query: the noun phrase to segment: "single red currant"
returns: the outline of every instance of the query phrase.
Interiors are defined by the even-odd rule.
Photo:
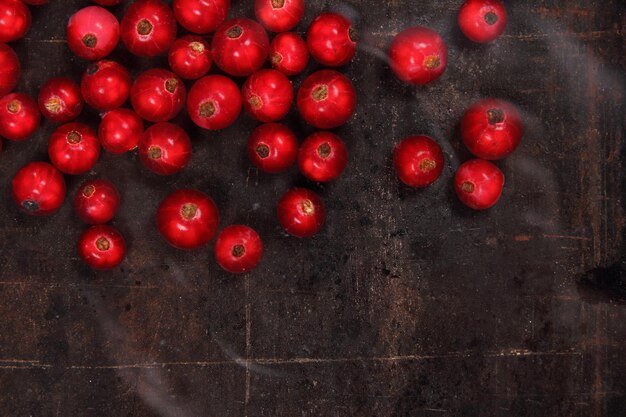
[[[132,110],[123,108],[119,108],[107,112],[103,117],[99,126],[98,135],[102,147],[107,151],[114,154],[121,154],[137,148],[140,140],[144,132],[144,127],[143,120]]]
[[[307,34],[307,44],[310,52],[314,59],[324,66],[335,67],[339,67],[345,65],[351,61],[356,54],[357,40],[357,34],[350,21],[342,15],[335,13],[322,13],[314,19],[309,28]]]
[[[218,236],[216,240],[214,250],[216,262],[226,271],[232,273],[245,273],[255,268],[261,260],[263,249],[262,240],[256,231],[249,227],[244,225],[232,225],[223,229]]]
[[[70,17],[67,27],[66,35],[69,46],[73,53],[79,57],[88,60],[99,60],[110,54],[116,47],[119,41],[120,33],[119,23],[115,16],[104,8],[97,6],[89,6],[80,10]]]
[[[338,127],[346,123],[352,116],[356,109],[356,92],[350,80],[342,74],[333,70],[321,70],[314,73],[304,80],[298,92],[297,105],[301,115],[307,123],[319,129],[330,129]]]
[[[447,48],[441,36],[436,32],[430,29],[418,26],[407,29],[399,33],[394,39],[389,50],[389,58],[391,68],[398,78],[402,81],[416,85],[425,85],[439,78],[443,73],[447,65]]]
[[[18,82],[20,74],[20,63],[17,55],[12,48],[5,44],[0,43],[0,97],[4,96],[14,90]]]
[[[296,237],[309,237],[315,235],[321,228],[325,221],[325,210],[323,202],[317,194],[310,190],[303,188],[293,188],[283,195],[279,201],[278,206],[278,216],[279,222],[286,232]]]
[[[324,182],[330,181],[336,179],[343,171],[347,165],[347,150],[342,140],[336,135],[330,132],[322,131],[310,135],[301,145],[298,155],[298,163],[300,170],[304,176],[313,181]]]
[[[223,129],[233,124],[241,112],[242,103],[240,90],[232,80],[222,75],[210,75],[200,79],[194,84],[190,90],[187,101],[187,110],[193,122],[200,127],[211,130],[218,130]]]
[[[124,44],[131,53],[140,56],[151,57],[163,54],[170,48],[176,38],[177,28],[176,20],[172,11],[169,6],[160,0],[137,0],[130,5],[123,17],[121,24],[121,37]]]
[[[507,14],[502,0],[467,0],[461,7],[459,11],[458,20],[459,25],[462,31],[470,40],[480,43],[485,43],[493,41],[503,33],[507,24]]]
[[[255,14],[258,20],[269,30],[273,32],[284,32],[293,29],[299,23],[303,16],[305,7],[304,0],[255,0]]]
[[[95,132],[88,126],[81,123],[68,123],[57,128],[50,137],[48,145],[48,151],[49,157],[54,166],[62,172],[67,174],[76,175],[83,174],[91,170],[98,160],[100,153],[100,146]]]
[[[17,141],[25,140],[38,130],[40,122],[40,113],[36,102],[27,95],[20,93],[11,93],[0,99],[0,135],[7,139]]]
[[[292,76],[297,75],[304,71],[309,61],[309,55],[308,48],[305,41],[298,34],[291,32],[284,32],[275,36],[270,45],[270,49],[269,54],[272,67],[277,70],[288,76]]]
[[[0,0],[0,42],[4,43],[8,42],[12,42],[17,40],[23,38],[28,31],[31,24],[31,14],[29,8],[20,0]]]
[[[167,242],[176,248],[188,250],[199,248],[207,243],[212,239],[216,232],[219,220],[218,209],[213,200],[205,194],[196,190],[182,189],[172,193],[163,200],[157,210],[157,225],[158,229]]]
[[[12,181],[12,195],[15,203],[25,212],[32,215],[48,215],[57,211],[61,206],[65,198],[66,192],[66,186],[63,176],[56,168],[49,164],[44,162],[31,162],[19,170],[14,177]]]
[[[103,224],[112,220],[118,209],[120,201],[120,196],[114,185],[109,181],[101,179],[85,181],[80,187],[75,196],[74,203],[74,208],[77,215],[81,220],[88,224]]]
[[[469,207],[476,210],[482,210],[487,209],[495,205],[501,196],[504,184],[504,176],[500,169],[492,163],[481,159],[473,159],[462,164],[457,171],[455,178],[455,190],[460,200]]]
[[[169,65],[173,72],[185,79],[197,79],[207,74],[212,65],[212,59],[209,45],[201,36],[186,36],[175,41],[170,50],[168,59]]]
[[[84,99],[88,105],[97,110],[102,111],[112,110],[121,106],[129,97],[132,80],[130,74],[126,68],[114,61],[102,60],[89,66],[83,76],[81,82],[81,92]]]
[[[82,235],[78,243],[78,254],[85,263],[92,268],[102,270],[107,270],[112,269],[119,265],[125,257],[126,253],[126,246],[125,241],[121,233],[112,227],[105,225],[97,225],[89,228]]]
[[[131,91],[131,103],[136,113],[145,120],[153,122],[161,122],[170,120],[180,113],[185,103],[186,93],[185,83],[172,72],[162,69],[151,69],[139,75],[133,84]]]
[[[266,70],[261,70],[251,75],[244,84],[242,89],[243,103],[244,107],[248,113],[261,122],[270,122],[277,121],[284,117],[289,111],[293,102],[294,95],[292,85],[288,78],[279,71],[270,69]]]
[[[40,90],[38,100],[40,113],[50,120],[59,123],[65,123],[75,119],[79,116],[83,108],[83,100],[80,89],[77,83],[70,79],[63,77],[49,79]]]
[[[227,17],[230,5],[230,0],[173,0],[173,7],[175,16],[178,21],[183,27],[191,32],[199,34],[206,34],[214,32]]]
[[[288,128],[282,124],[274,123],[270,123],[261,125],[254,130],[250,136],[247,147],[248,153],[250,159],[256,167],[265,172],[272,173],[278,173],[286,170],[293,165],[297,158],[298,144],[295,134]]]
[[[267,58],[269,51],[269,39],[267,34],[263,27],[258,23],[250,19],[244,18],[236,18],[225,22],[219,27],[212,40],[212,50],[213,58],[217,66],[229,75],[236,76],[248,76],[260,69]]]
[[[420,135],[406,138],[399,143],[394,149],[393,158],[394,165],[398,176],[402,182],[411,187],[425,187],[435,182],[440,176],[444,167],[444,156],[440,145],[430,137]]]
[[[147,129],[142,136],[139,146],[139,155],[142,162],[148,169],[160,175],[172,175],[182,170],[188,163],[191,157],[192,150],[192,146],[190,138],[184,130],[175,124],[161,122],[154,125]]]

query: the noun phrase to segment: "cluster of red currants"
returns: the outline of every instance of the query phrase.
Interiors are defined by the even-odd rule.
[[[520,144],[523,133],[523,124],[520,114],[514,105],[503,100],[488,98],[473,104],[464,114],[461,125],[463,143],[476,158],[462,164],[457,171],[455,178],[455,190],[460,200],[469,207],[478,210],[490,208],[500,199],[504,184],[504,175],[496,165],[488,161],[501,159],[511,154]],[[447,62],[447,47],[438,33],[425,27],[412,27],[398,34],[392,42],[389,52],[390,66],[399,79],[415,85],[424,85],[439,78],[445,70]],[[420,135],[405,138],[394,148],[394,165],[401,181],[412,187],[425,187],[436,181],[443,171],[444,156],[440,145],[430,137]],[[500,36],[506,27],[507,13],[501,0],[467,0],[459,10],[458,21],[461,30],[470,40],[481,43],[493,41]]]
[[[12,141],[22,141],[34,134],[40,125],[40,115],[60,125],[48,139],[49,162],[31,162],[18,171],[13,180],[13,199],[22,210],[33,215],[53,214],[64,202],[66,190],[63,174],[76,175],[88,173],[98,161],[101,149],[117,155],[137,149],[144,167],[159,175],[173,175],[188,165],[192,150],[190,136],[179,126],[169,122],[185,108],[193,123],[206,130],[221,130],[235,123],[243,107],[250,116],[263,123],[252,132],[248,144],[249,158],[262,172],[279,173],[296,163],[305,177],[320,182],[336,179],[348,164],[346,146],[336,134],[323,130],[314,133],[299,145],[295,133],[279,122],[290,110],[295,100],[302,118],[316,129],[334,129],[349,121],[356,109],[356,92],[350,80],[338,71],[326,69],[314,72],[303,81],[295,97],[290,77],[302,73],[308,65],[309,55],[325,67],[341,67],[351,61],[356,52],[355,32],[346,16],[327,12],[316,17],[308,29],[306,42],[292,30],[304,16],[304,0],[255,0],[256,21],[246,18],[227,19],[231,0],[173,0],[172,7],[160,0],[136,0],[127,8],[120,23],[113,14],[101,6],[88,6],[70,16],[67,26],[67,42],[74,55],[90,62],[79,85],[69,78],[52,78],[41,87],[37,103],[25,94],[11,92],[17,84],[20,68],[16,53],[3,43],[0,48],[0,135]],[[115,228],[106,225],[115,215],[120,203],[119,193],[111,182],[100,179],[84,182],[76,194],[74,206],[78,217],[92,226],[81,237],[77,248],[82,259],[94,269],[111,269],[125,258],[125,240]],[[157,207],[157,227],[167,242],[180,249],[196,249],[208,243],[218,230],[218,208],[211,198],[198,190],[184,189],[172,193]],[[325,216],[323,200],[310,189],[293,188],[278,201],[278,220],[287,233],[299,237],[311,236],[321,230]],[[257,232],[245,225],[232,225],[223,229],[215,242],[215,259],[224,270],[238,274],[254,268],[262,258],[262,242]],[[25,4],[46,4],[47,0],[0,0],[0,15],[12,17],[0,19],[0,42],[9,42],[24,36],[30,24],[30,13]],[[168,53],[169,69],[152,68],[132,80],[129,71],[117,62],[105,59],[117,46],[120,41],[135,56],[152,57]],[[103,114],[97,132],[75,120],[82,112],[84,103]],[[247,77],[241,90],[231,78],[217,74],[207,75],[213,64],[230,77]],[[123,0],[92,0],[102,6],[119,5]],[[178,24],[193,34],[176,39]],[[182,79],[196,80],[188,92]],[[278,33],[270,43],[266,29]],[[132,109],[120,107],[130,98]],[[202,35],[213,34],[210,44]],[[153,124],[144,131],[144,120]],[[262,69],[267,61],[273,69]]]

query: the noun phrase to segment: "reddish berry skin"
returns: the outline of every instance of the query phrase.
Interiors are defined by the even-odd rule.
[[[389,50],[389,57],[391,69],[400,80],[416,85],[425,85],[435,80],[441,76],[445,70],[447,65],[447,48],[443,40],[438,33],[430,29],[418,26],[407,29],[399,33],[394,39]]]
[[[17,40],[23,38],[28,31],[31,24],[31,14],[29,8],[20,0],[0,0],[0,42],[4,43],[8,42],[12,42]]]
[[[206,34],[214,32],[224,21],[227,17],[230,6],[230,0],[174,0],[173,5],[174,13],[177,20],[183,27],[191,32],[198,34]]]
[[[349,20],[342,15],[334,13],[322,13],[314,19],[309,28],[307,34],[307,43],[310,53],[316,61],[325,66],[332,67],[338,67],[343,66],[350,62],[355,55],[357,46],[356,39],[357,35]]]
[[[459,11],[458,20],[459,25],[463,33],[471,40],[475,42],[482,43],[490,42],[496,39],[504,32],[508,20],[506,10],[501,0],[467,0],[461,7]]]
[[[80,89],[77,83],[68,78],[62,77],[53,78],[46,82],[40,90],[38,100],[40,112],[43,116],[52,121],[59,123],[66,123],[78,117],[82,111],[84,104]]]
[[[177,125],[169,123],[157,123],[146,130],[141,139],[139,146],[139,155],[142,162],[148,169],[160,175],[172,175],[182,170],[188,163],[191,157],[192,149],[191,140],[185,131]]]
[[[20,63],[17,55],[11,47],[3,43],[0,43],[0,98],[14,90],[19,80],[20,72]]]
[[[120,4],[124,0],[91,0],[98,4],[104,6],[112,6]]]
[[[269,69],[259,71],[250,76],[243,85],[242,92],[243,103],[244,107],[249,114],[261,122],[270,122],[277,121],[284,117],[289,111],[293,102],[294,95],[293,90],[293,86],[287,77],[279,71]]]
[[[206,244],[212,239],[216,232],[219,220],[218,208],[210,197],[200,191],[189,189],[182,189],[172,193],[163,200],[157,210],[157,226],[159,231],[168,243],[179,249],[190,250],[198,248]]]
[[[520,144],[523,134],[523,124],[520,114],[514,105],[506,101],[490,98],[475,103],[465,112],[461,124],[461,130],[464,143],[472,154],[480,158],[490,160],[497,160],[509,156]]]
[[[86,103],[93,108],[100,111],[108,111],[120,107],[129,97],[132,80],[130,74],[126,68],[114,61],[102,60],[89,66],[83,76],[81,82],[81,93]]]
[[[249,157],[255,166],[261,170],[268,173],[277,173],[285,171],[295,163],[298,151],[298,143],[295,134],[288,128],[282,124],[274,123],[259,125],[250,136],[247,147]]]
[[[304,0],[255,0],[255,14],[258,21],[262,23],[265,28],[273,32],[283,32],[291,30],[299,23],[303,16],[305,7]]]
[[[291,235],[300,238],[312,236],[319,232],[325,221],[325,210],[323,202],[317,194],[310,190],[303,188],[293,188],[283,195],[279,201],[278,206],[278,216],[279,222],[285,231]]]
[[[100,145],[94,131],[88,126],[81,123],[68,123],[57,128],[50,137],[48,145],[48,151],[49,157],[54,166],[62,172],[66,174],[77,175],[85,173],[92,169],[98,160],[100,153]]]
[[[198,80],[192,87],[189,93],[187,101],[187,110],[193,122],[200,127],[211,130],[218,130],[223,129],[233,124],[241,112],[242,103],[240,90],[232,80],[222,75],[209,75]]]
[[[66,192],[66,185],[62,174],[54,167],[50,164],[43,162],[31,162],[19,170],[14,177],[12,181],[12,194],[14,202],[25,212],[31,215],[48,215],[57,211],[61,206],[65,198]]]
[[[121,27],[121,37],[124,44],[131,53],[139,56],[150,57],[161,55],[167,51],[171,46],[176,38],[177,28],[176,20],[172,11],[165,3],[160,0],[137,0],[130,5],[125,14],[122,20]]]
[[[120,30],[119,23],[113,14],[101,7],[97,6],[89,6],[80,10],[70,17],[67,27],[66,34],[69,47],[75,55],[86,60],[99,60],[110,54],[116,47],[119,41],[120,35]]]
[[[398,176],[402,182],[411,187],[425,187],[433,183],[440,177],[444,167],[444,156],[441,148],[439,144],[431,138],[427,136],[418,135],[406,138],[399,143],[394,149],[393,158],[394,165]]]
[[[269,57],[272,67],[277,70],[288,76],[293,76],[302,73],[306,67],[309,61],[309,55],[308,48],[305,41],[297,34],[293,32],[284,32],[275,36],[270,45]]]
[[[10,140],[19,141],[25,140],[37,131],[40,123],[40,113],[36,102],[27,95],[20,93],[11,93],[0,99],[0,136]]]
[[[212,41],[212,50],[213,58],[217,66],[231,76],[248,76],[260,69],[267,58],[269,51],[269,39],[267,34],[263,27],[258,23],[250,19],[244,18],[236,18],[224,22],[217,30]]]
[[[307,123],[319,129],[330,129],[338,127],[346,123],[352,116],[356,109],[356,92],[350,80],[342,74],[333,70],[322,70],[314,73],[304,80],[298,92],[297,105],[301,115]]]
[[[501,196],[504,184],[504,176],[500,169],[491,162],[480,159],[473,159],[462,164],[459,168],[455,176],[455,190],[460,200],[469,207],[476,210],[482,210],[487,209],[495,205]]]
[[[120,201],[120,197],[118,192],[114,185],[109,181],[101,179],[85,181],[80,187],[75,196],[74,203],[74,208],[77,215],[85,223],[93,225],[106,223],[112,220],[118,209]]]
[[[216,239],[214,251],[216,261],[221,268],[230,273],[238,274],[247,272],[255,268],[261,260],[263,252],[263,246],[261,238],[256,231],[249,227],[244,225],[232,225],[223,229]]]
[[[336,135],[330,132],[322,131],[310,135],[301,145],[298,155],[298,163],[300,170],[304,176],[313,181],[324,182],[333,180],[340,176],[347,165],[348,156],[346,147],[342,140]]]
[[[104,149],[110,153],[115,154],[121,154],[127,152],[136,148],[144,132],[144,126],[143,121],[133,110],[122,108],[108,111],[103,117],[99,126],[98,135],[101,144]]]
[[[201,36],[186,36],[175,41],[170,50],[168,59],[169,65],[173,72],[184,79],[197,79],[207,74],[212,65],[212,59],[209,45]]]
[[[161,69],[151,69],[139,75],[133,84],[131,91],[131,103],[136,113],[142,118],[148,121],[155,122],[161,122],[170,120],[180,113],[185,103],[186,95],[186,89],[182,80],[173,73],[169,71]]]
[[[97,225],[91,227],[84,232],[80,238],[78,244],[78,254],[85,263],[93,269],[106,270],[112,269],[119,265],[124,259],[126,254],[126,246],[125,241],[121,233],[112,227],[105,225]]]

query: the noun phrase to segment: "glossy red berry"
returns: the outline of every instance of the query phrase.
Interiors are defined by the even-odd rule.
[[[206,34],[214,32],[227,17],[230,5],[230,0],[173,0],[173,7],[175,16],[178,21],[183,27],[191,32],[199,34]]]
[[[455,176],[455,190],[460,200],[469,207],[476,210],[482,210],[487,209],[495,205],[501,196],[504,184],[504,176],[500,169],[491,162],[480,159],[473,159],[462,164],[459,168]]]
[[[131,4],[124,15],[121,25],[121,37],[124,44],[129,51],[137,56],[151,57],[163,54],[170,48],[176,38],[177,28],[177,24],[173,13],[169,6],[160,0],[137,0]]]
[[[407,29],[399,33],[394,39],[389,50],[389,57],[391,69],[399,79],[405,82],[417,85],[425,85],[439,78],[443,73],[447,65],[447,48],[441,36],[436,32],[430,29],[418,26]]]
[[[0,98],[14,90],[19,80],[20,72],[20,63],[17,55],[12,48],[0,42]]]
[[[31,14],[29,8],[20,0],[0,0],[0,42],[4,43],[8,42],[12,42],[17,40],[23,38],[28,31],[31,24]]]
[[[92,169],[98,160],[100,153],[100,146],[96,134],[90,127],[81,123],[68,123],[57,128],[50,137],[48,145],[48,153],[51,161],[57,169],[66,174],[77,175],[85,173]]]
[[[219,220],[218,209],[213,200],[205,194],[196,190],[182,189],[172,193],[163,200],[157,210],[157,226],[159,231],[168,243],[177,248],[188,250],[199,248],[207,243],[212,239],[216,232]]]
[[[348,158],[346,146],[339,137],[331,132],[321,131],[311,135],[301,144],[298,156],[298,163],[300,170],[304,176],[313,181],[324,182],[336,179],[343,171],[347,165]]]
[[[32,215],[46,215],[51,214],[58,210],[64,201],[66,193],[66,187],[64,179],[62,175],[56,168],[49,164],[44,162],[31,162],[19,170],[14,177],[12,181],[12,195],[15,203],[25,212]]]
[[[393,160],[396,172],[401,181],[407,185],[413,187],[425,187],[435,182],[440,176],[444,167],[444,156],[440,145],[430,137],[420,135],[406,138],[395,147],[393,155]]]
[[[511,103],[501,100],[490,98],[475,103],[465,112],[461,124],[461,130],[464,144],[477,157],[489,160],[498,160],[510,155],[520,144],[523,134],[523,123],[517,108]]]
[[[10,140],[18,141],[25,140],[36,132],[40,123],[40,113],[36,102],[27,95],[20,93],[11,93],[0,99],[0,136]]]
[[[119,4],[122,3],[123,0],[91,0],[98,4],[104,6],[114,6]]]
[[[279,201],[278,206],[278,216],[279,222],[285,231],[290,234],[297,237],[309,237],[315,235],[321,228],[325,221],[325,210],[323,202],[317,194],[310,190],[303,188],[293,188],[283,195]]]
[[[223,229],[218,236],[215,243],[214,252],[216,261],[220,266],[224,270],[231,273],[245,273],[255,268],[261,260],[263,249],[262,240],[256,231],[249,227],[244,225],[232,225]]]
[[[270,122],[277,121],[284,117],[289,111],[293,102],[294,94],[292,85],[288,78],[281,72],[269,69],[267,70],[261,70],[251,75],[244,84],[242,90],[243,105],[247,112],[256,119],[262,122]]]
[[[356,109],[356,92],[350,80],[342,74],[333,70],[322,70],[314,73],[304,80],[298,92],[297,105],[301,115],[307,123],[319,129],[330,129],[338,127],[346,123],[352,116]]]
[[[295,134],[288,128],[282,124],[274,123],[259,125],[250,136],[247,147],[248,154],[250,159],[256,167],[265,172],[272,173],[278,173],[286,170],[294,164],[296,160],[298,151],[298,143]]]
[[[269,39],[267,34],[263,27],[258,23],[250,19],[244,18],[237,18],[224,22],[217,30],[212,41],[212,50],[213,58],[217,66],[229,75],[236,76],[248,76],[260,69],[267,58],[269,51]]]
[[[80,238],[78,244],[78,254],[85,263],[92,268],[102,270],[108,270],[116,267],[124,260],[126,253],[126,246],[125,241],[121,233],[112,227],[105,225],[97,225],[91,227],[84,232]]]
[[[69,46],[73,53],[79,57],[88,60],[96,60],[101,59],[110,54],[116,47],[119,41],[120,33],[119,23],[115,16],[104,8],[97,6],[89,6],[80,10],[70,17],[67,27],[66,35]]]
[[[503,33],[507,24],[507,14],[502,0],[467,0],[461,7],[459,11],[458,20],[459,25],[462,31],[470,40],[480,43],[485,43],[493,41]]]
[[[242,103],[240,90],[232,80],[222,75],[209,75],[198,80],[192,87],[188,95],[187,104],[187,110],[193,122],[200,127],[211,130],[218,130],[223,129],[233,124],[241,112]]]
[[[267,29],[273,32],[284,32],[293,29],[299,23],[303,16],[305,7],[304,0],[255,0],[255,13],[257,20],[263,24]]]
[[[131,103],[136,113],[145,120],[153,122],[161,122],[170,120],[180,113],[185,103],[186,93],[186,89],[184,84],[181,79],[171,72],[163,69],[151,69],[139,75],[133,84],[131,91]]]
[[[111,221],[117,212],[120,201],[120,196],[114,185],[109,181],[101,179],[96,179],[84,182],[77,191],[74,201],[74,208],[77,215],[81,220],[88,224],[103,224]]]
[[[169,65],[173,72],[182,78],[187,79],[197,79],[207,74],[211,67],[212,63],[212,59],[209,45],[201,36],[186,36],[175,41],[170,50],[168,59]]]
[[[293,32],[284,32],[275,36],[270,45],[269,56],[270,62],[273,68],[288,76],[292,76],[297,75],[304,71],[309,61],[309,55],[308,48],[305,41],[297,34]]]
[[[102,119],[99,126],[98,135],[102,147],[107,151],[114,154],[119,154],[127,152],[136,148],[144,132],[144,127],[143,120],[132,110],[123,108],[119,108],[110,111],[105,114]]]
[[[102,60],[89,66],[83,76],[81,82],[81,93],[86,103],[93,108],[100,111],[105,111],[114,109],[120,107],[129,97],[132,80],[130,74],[126,68],[114,61]]]
[[[191,157],[192,149],[191,140],[185,131],[177,125],[169,123],[157,123],[146,130],[141,139],[139,146],[139,155],[142,162],[148,169],[160,175],[172,175],[182,170],[188,163]]]
[[[40,90],[38,99],[39,109],[43,116],[52,121],[59,123],[65,123],[75,119],[79,116],[83,108],[83,100],[80,89],[77,83],[68,78],[62,77],[53,78],[46,82]]]
[[[325,66],[332,67],[337,67],[345,65],[350,62],[355,55],[357,44],[357,34],[350,21],[342,15],[335,13],[322,13],[314,19],[309,28],[307,34],[307,43],[310,53],[316,61]]]

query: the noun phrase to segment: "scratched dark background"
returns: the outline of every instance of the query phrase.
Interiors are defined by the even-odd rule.
[[[329,185],[307,184],[294,168],[281,177],[258,173],[245,158],[245,142],[255,123],[244,114],[233,128],[211,134],[192,127],[185,114],[177,119],[192,135],[195,151],[189,168],[170,179],[154,176],[141,166],[136,155],[104,155],[89,177],[105,176],[118,185],[124,199],[115,224],[130,243],[127,260],[113,272],[91,272],[76,256],[75,243],[85,227],[73,214],[69,199],[55,216],[38,219],[20,214],[10,199],[10,179],[25,162],[46,159],[47,139],[54,126],[48,122],[28,143],[6,143],[0,165],[0,416],[138,416],[181,417],[204,416],[424,416],[618,417],[626,415],[626,306],[607,293],[584,290],[576,282],[588,269],[617,262],[626,250],[624,239],[625,44],[626,6],[622,0],[556,0],[507,2],[511,22],[502,38],[485,47],[465,41],[455,23],[460,1],[310,1],[300,33],[321,10],[339,10],[353,18],[363,37],[357,58],[345,68],[359,91],[358,113],[348,125],[337,130],[350,148],[350,165],[341,179]],[[500,164],[508,181],[500,203],[489,212],[474,213],[457,202],[450,184],[456,167],[469,156],[459,142],[457,124],[465,107],[486,95],[500,97],[519,104],[528,128],[521,149]],[[156,206],[163,197],[179,187],[194,187],[209,193],[221,208],[221,227],[240,221],[252,225],[263,235],[266,251],[261,265],[251,274],[239,278],[222,273],[213,261],[212,246],[188,254],[169,247],[160,239],[154,224]],[[89,1],[54,1],[33,9],[33,26],[26,39],[13,44],[25,68],[18,89],[34,95],[49,77],[70,74],[78,80],[87,65],[71,55],[63,37],[68,16]],[[383,52],[397,31],[418,23],[439,30],[450,48],[449,68],[440,80],[421,90],[402,85],[391,76]],[[442,144],[448,161],[443,177],[427,190],[415,191],[399,185],[390,163],[391,148],[402,136],[428,133]],[[284,235],[276,221],[275,204],[280,195],[294,184],[310,186],[322,195],[328,208],[327,225],[318,236],[303,241]],[[113,56],[137,72],[166,60],[135,60],[120,46]],[[252,16],[252,1],[235,0],[231,14]],[[303,139],[310,131],[293,112],[286,121]],[[67,178],[70,197],[84,178]],[[97,114],[85,110],[81,118],[96,127]],[[124,6],[113,11],[121,18]]]

